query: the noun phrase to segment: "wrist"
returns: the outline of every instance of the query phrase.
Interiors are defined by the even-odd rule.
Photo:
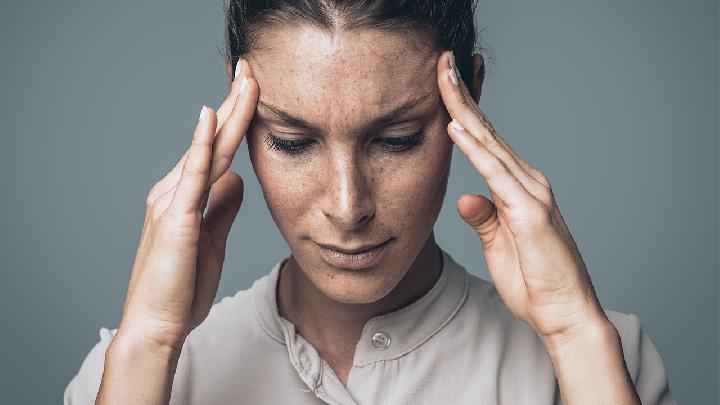
[[[110,344],[108,348],[108,354],[118,357],[131,358],[141,356],[147,356],[155,359],[159,361],[165,360],[169,362],[176,362],[179,357],[182,347],[183,342],[175,342],[171,344],[163,341],[139,334],[125,332],[120,328],[115,337]]]
[[[603,346],[601,347],[614,347],[620,345],[620,338],[616,328],[603,313],[592,316],[588,316],[586,320],[576,325],[561,332],[550,335],[541,335],[540,337],[548,352],[552,356],[555,354],[560,354],[566,351],[583,348]]]
[[[620,335],[614,326],[605,315],[588,321],[568,330],[564,333],[541,337],[548,353],[558,380],[563,401],[568,404],[608,403],[617,404],[641,404],[625,363]]]
[[[142,336],[125,333],[120,330],[108,347],[105,357],[103,375],[96,399],[96,404],[125,403],[168,403],[176,370],[182,347],[162,344]]]

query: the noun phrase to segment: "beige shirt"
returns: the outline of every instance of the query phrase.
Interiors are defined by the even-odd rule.
[[[333,371],[312,346],[295,332],[294,325],[278,315],[275,292],[281,261],[247,290],[240,291],[214,305],[207,319],[187,337],[180,356],[171,395],[171,404],[419,404],[561,404],[557,381],[547,353],[533,328],[509,312],[492,283],[470,274],[442,249],[443,270],[434,287],[417,301],[404,308],[370,319],[365,326],[357,346],[346,386],[341,383]],[[661,357],[635,315],[605,310],[621,337],[625,361],[644,405],[674,403]],[[64,404],[93,404],[104,367],[104,353],[118,329],[100,328],[100,340],[90,351],[64,393]]]

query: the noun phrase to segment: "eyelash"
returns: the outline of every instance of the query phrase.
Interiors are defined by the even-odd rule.
[[[279,150],[285,153],[292,154],[301,154],[314,141],[308,140],[287,140],[276,137],[272,132],[268,132],[265,137],[265,141],[269,149]],[[398,153],[406,151],[417,145],[423,143],[426,137],[425,129],[411,135],[402,137],[390,137],[380,138],[385,145],[386,148],[392,152]]]

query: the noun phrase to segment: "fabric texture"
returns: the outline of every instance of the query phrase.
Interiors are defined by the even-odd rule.
[[[443,264],[441,274],[433,287],[420,299],[405,307],[369,320],[362,331],[346,387],[312,346],[295,331],[295,326],[277,313],[276,288],[280,268],[285,259],[277,263],[268,274],[255,281],[251,288],[224,298],[213,306],[207,319],[188,336],[181,352],[171,394],[170,404],[341,404],[345,405],[388,404],[562,404],[558,384],[547,353],[533,328],[509,312],[492,283],[472,275],[441,248]],[[643,404],[675,405],[661,357],[636,315],[604,310],[620,334],[626,364]],[[104,366],[104,353],[118,330],[102,327],[100,331],[100,340],[90,351],[64,391],[64,405],[93,404],[98,390]]]

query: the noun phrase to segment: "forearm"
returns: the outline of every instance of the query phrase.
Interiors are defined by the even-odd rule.
[[[158,345],[146,340],[122,336],[119,332],[106,352],[103,376],[96,400],[96,405],[119,404],[168,404],[174,376],[181,349]]]
[[[564,404],[641,404],[626,366],[623,355],[621,340],[613,324],[605,318],[594,322],[581,330],[574,331],[572,335],[557,336],[543,339],[554,367]]]

